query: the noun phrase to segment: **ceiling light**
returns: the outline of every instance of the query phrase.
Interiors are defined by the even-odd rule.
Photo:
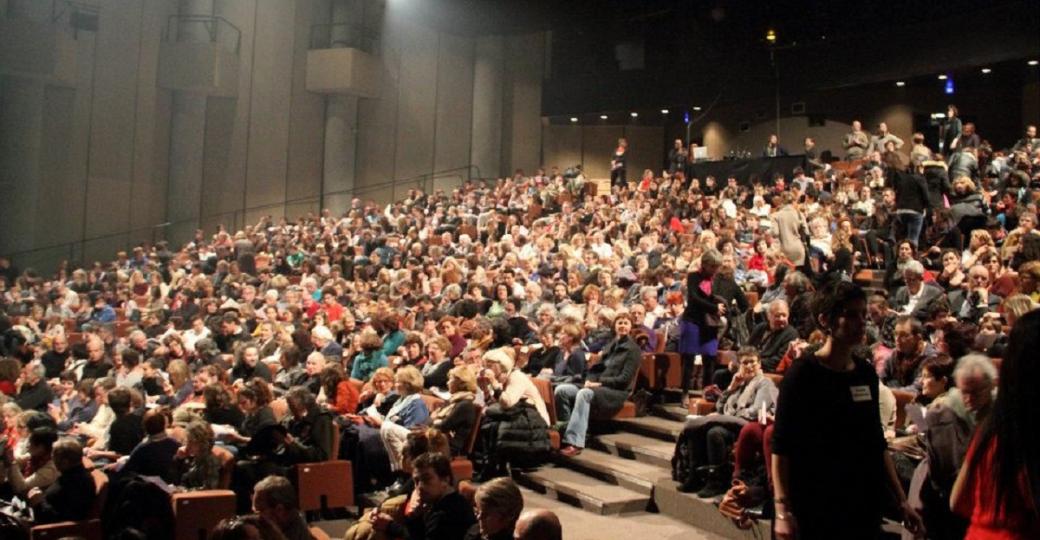
[[[939,74],[941,75],[938,75],[938,79],[941,80],[947,80],[947,75],[943,74]]]
[[[905,81],[898,81],[895,83],[897,87],[903,87],[906,85]]]
[[[636,112],[631,112],[630,115],[633,119],[634,118],[638,117],[638,113]]]
[[[669,110],[667,109],[661,109],[661,114],[667,115],[668,113],[669,115]]]
[[[980,73],[987,74],[991,73],[992,70],[989,68],[982,68]]]
[[[571,117],[570,120],[573,124],[574,123],[578,122],[578,118],[576,117]]]
[[[1039,62],[1037,61],[1039,60],[1031,60],[1026,63],[1030,66],[1037,66]]]
[[[777,39],[777,35],[774,29],[768,29],[766,35],[766,40],[771,44],[775,43]]]
[[[606,115],[600,115],[599,119],[600,118],[602,120],[607,120],[608,118],[608,116]]]
[[[699,106],[694,106],[693,109],[695,111],[701,111],[701,107]]]

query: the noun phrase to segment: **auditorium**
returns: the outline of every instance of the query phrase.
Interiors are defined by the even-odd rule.
[[[1040,4],[1035,0],[861,2],[687,0],[0,0],[0,538],[7,540],[628,540],[632,538],[702,540],[1040,540],[1040,410],[1029,386],[1040,376]]]

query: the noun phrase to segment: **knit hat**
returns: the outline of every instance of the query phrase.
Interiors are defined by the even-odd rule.
[[[484,354],[482,358],[485,364],[490,363],[497,363],[502,366],[504,372],[509,372],[513,369],[515,362],[512,356],[507,352],[507,348],[504,347],[490,350]]]

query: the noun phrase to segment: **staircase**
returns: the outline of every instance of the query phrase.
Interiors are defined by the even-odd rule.
[[[671,460],[676,439],[682,428],[686,413],[679,406],[655,406],[649,416],[613,421],[599,433],[590,436],[585,450],[579,455],[571,458],[556,456],[554,463],[533,471],[514,473],[516,480],[526,487],[562,502],[598,515],[621,515],[662,514],[695,528],[727,538],[767,538],[770,534],[768,521],[759,523],[756,531],[741,531],[718,512],[712,501],[677,491],[677,484],[671,478]]]

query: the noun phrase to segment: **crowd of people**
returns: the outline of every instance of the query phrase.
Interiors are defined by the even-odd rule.
[[[291,484],[295,464],[342,458],[352,461],[356,493],[383,490],[394,504],[363,519],[375,531],[410,538],[504,538],[507,523],[545,530],[545,514],[523,519],[493,478],[546,461],[556,429],[564,457],[582,453],[591,423],[609,419],[637,394],[643,352],[676,352],[682,360],[681,401],[687,406],[694,388],[716,403],[717,414],[690,419],[677,446],[676,475],[683,489],[709,498],[725,494],[733,479],[764,485],[758,496],[781,538],[873,538],[884,514],[935,537],[1015,531],[1022,539],[1038,532],[1037,420],[1024,393],[1040,298],[1040,231],[1036,230],[1040,179],[1040,142],[1032,125],[1015,145],[1001,152],[965,129],[938,154],[915,136],[911,153],[882,125],[872,138],[854,124],[846,148],[852,161],[827,164],[812,154],[803,167],[772,178],[689,178],[674,160],[659,174],[628,183],[624,170],[625,141],[616,150],[611,192],[594,194],[584,176],[552,170],[489,181],[470,181],[450,191],[419,192],[385,206],[355,199],[344,212],[261,222],[234,232],[223,229],[176,247],[160,241],[81,268],[68,262],[48,277],[0,258],[0,391],[3,395],[4,496],[27,500],[39,523],[84,518],[93,494],[87,464],[128,485],[140,476],[159,477],[170,491],[215,488],[228,462],[240,513],[262,516],[222,524],[218,538],[237,538],[235,528],[277,529],[290,538],[304,538]],[[478,466],[476,512],[452,483],[451,459],[466,456]],[[895,425],[897,395],[917,408],[906,425]],[[559,419],[553,426],[540,386],[548,384]]]

